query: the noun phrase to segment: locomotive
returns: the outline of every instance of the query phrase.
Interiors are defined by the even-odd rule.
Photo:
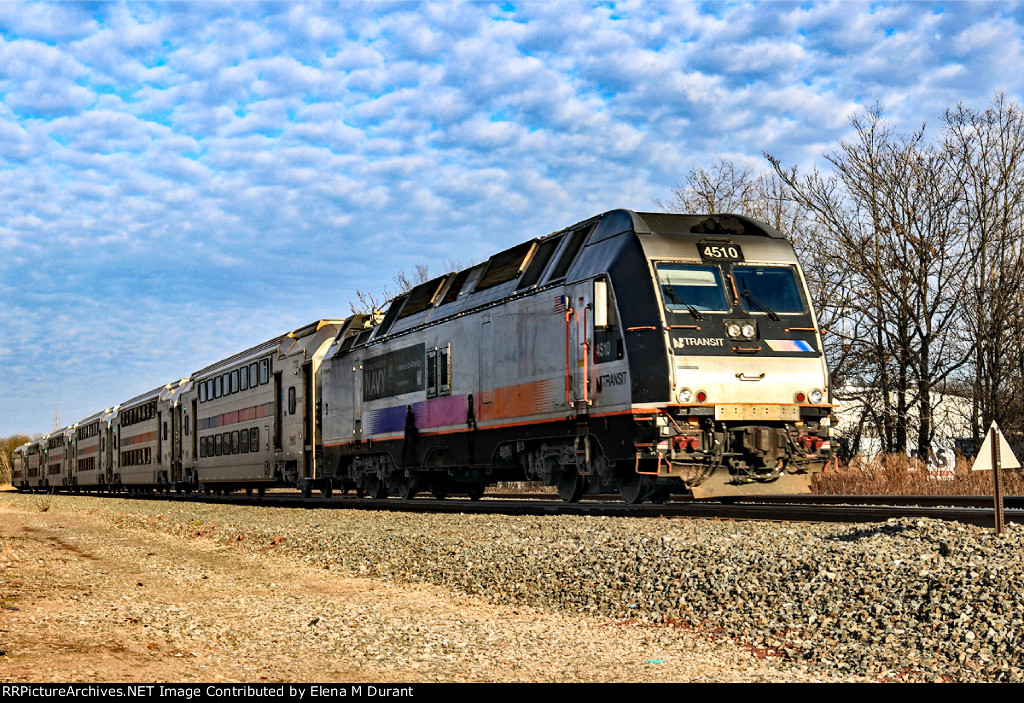
[[[484,263],[426,281],[391,300],[386,310],[312,323],[63,430],[65,451],[57,472],[67,487],[253,491],[280,484],[323,493],[352,488],[369,497],[464,494],[475,500],[494,482],[530,480],[554,486],[563,501],[577,502],[583,495],[616,492],[628,503],[663,500],[674,492],[701,498],[810,491],[810,478],[831,459],[830,431],[834,409],[821,339],[802,273],[790,241],[766,224],[738,215],[685,215],[614,210],[494,254]],[[49,446],[20,447],[15,463],[27,475],[32,455],[47,467]]]

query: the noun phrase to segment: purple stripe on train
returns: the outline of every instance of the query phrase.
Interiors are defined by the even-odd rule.
[[[411,404],[417,429],[422,430],[453,425],[462,425],[466,423],[467,407],[467,396],[447,396]],[[373,434],[404,432],[409,405],[398,405],[373,411],[369,432]]]

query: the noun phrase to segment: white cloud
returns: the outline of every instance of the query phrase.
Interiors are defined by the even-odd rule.
[[[882,101],[901,129],[914,129],[959,101],[983,107],[998,88],[1021,97],[1021,11],[1014,5],[971,3],[652,3],[639,0],[619,3],[523,2],[513,9],[484,3],[78,4],[0,4],[0,279],[4,301],[0,323],[16,331],[4,343],[3,358],[18,365],[0,373],[0,433],[43,430],[65,391],[77,398],[83,415],[307,321],[311,314],[344,315],[356,287],[382,289],[397,269],[423,263],[440,272],[448,260],[479,261],[497,250],[614,207],[649,209],[691,169],[725,156],[757,167],[768,150],[790,165],[812,166],[849,131],[849,116],[866,104]],[[52,345],[35,320],[60,321],[68,337]],[[230,340],[219,321],[235,314],[248,321]],[[30,394],[20,375],[30,369],[41,378]],[[19,416],[35,426],[10,425]]]

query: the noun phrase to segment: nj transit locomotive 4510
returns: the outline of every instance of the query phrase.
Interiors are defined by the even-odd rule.
[[[316,322],[60,431],[15,453],[15,485],[31,489],[60,473],[65,486],[100,487],[231,490],[283,485],[324,492],[353,487],[371,496],[464,493],[477,499],[490,483],[511,480],[538,480],[556,487],[563,500],[576,501],[585,493],[619,492],[626,502],[658,501],[677,491],[699,497],[808,492],[811,476],[830,460],[829,430],[832,413],[827,368],[807,290],[791,244],[773,228],[745,217],[679,215],[615,210],[499,253],[484,263],[428,281],[392,300],[385,314]]]
[[[617,491],[630,503],[690,490],[696,497],[809,491],[810,473],[821,470],[830,457],[829,428],[831,413],[827,370],[809,297],[791,244],[776,230],[747,218],[638,213],[619,209],[496,254],[483,264],[425,282],[392,301],[380,324],[351,335],[339,334],[323,362],[324,454],[328,468],[370,494],[464,491],[475,497],[492,481],[529,479],[557,486],[562,499],[575,502],[582,494]]]

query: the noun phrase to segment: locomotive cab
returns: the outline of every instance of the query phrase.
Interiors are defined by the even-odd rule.
[[[668,363],[668,400],[653,407],[653,425],[638,432],[636,470],[663,484],[678,478],[697,498],[758,493],[802,493],[810,490],[810,473],[821,471],[830,457],[829,434],[830,412],[828,376],[819,333],[802,274],[790,243],[769,226],[738,216],[695,217],[643,214],[652,231],[639,237],[649,262]]]

